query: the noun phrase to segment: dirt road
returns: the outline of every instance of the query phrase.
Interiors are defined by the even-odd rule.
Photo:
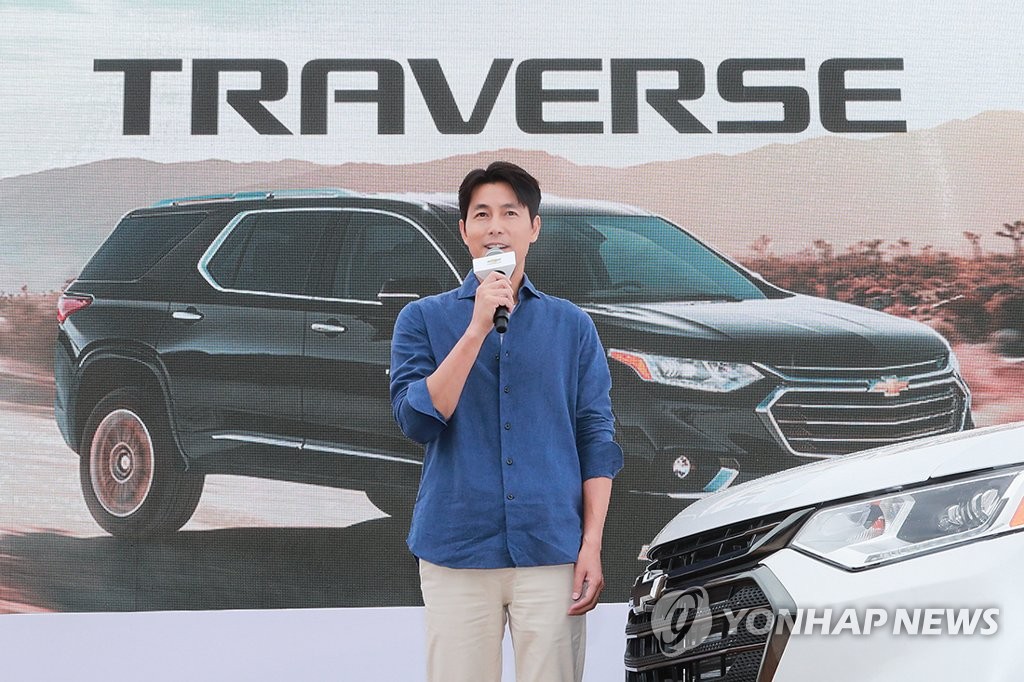
[[[382,514],[359,492],[229,476],[210,476],[194,518],[175,536],[161,541],[123,541],[107,536],[92,520],[84,504],[78,481],[77,457],[64,443],[48,409],[0,402],[0,612],[87,611],[406,605],[420,604],[415,564],[404,545],[405,525]]]

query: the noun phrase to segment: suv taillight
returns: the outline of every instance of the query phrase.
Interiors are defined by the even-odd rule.
[[[88,296],[68,294],[62,294],[59,298],[57,304],[57,317],[58,323],[62,323],[73,313],[88,306],[93,300],[92,296]]]

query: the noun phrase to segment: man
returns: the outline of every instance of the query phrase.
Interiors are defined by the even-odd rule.
[[[495,248],[515,253],[515,268],[510,278],[493,272],[480,281],[472,271],[457,290],[411,302],[396,320],[392,349],[391,399],[396,420],[407,436],[426,445],[423,471],[407,544],[419,561],[422,593],[426,609],[428,676],[434,682],[497,680],[501,678],[501,640],[508,621],[516,657],[516,682],[581,680],[583,669],[586,612],[594,608],[604,584],[601,563],[601,539],[614,475],[622,467],[622,451],[615,442],[607,361],[592,320],[573,303],[540,293],[524,273],[528,250],[540,235],[540,190],[536,179],[514,164],[499,162],[468,173],[459,190],[461,236],[475,259]],[[503,305],[511,314],[506,334],[494,331],[494,314]]]

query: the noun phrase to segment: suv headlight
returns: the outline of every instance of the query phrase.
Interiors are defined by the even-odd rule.
[[[608,357],[632,368],[642,380],[695,390],[717,392],[730,392],[747,386],[765,377],[751,365],[720,361],[678,358],[611,349]]]
[[[864,500],[818,511],[804,525],[791,542],[793,547],[818,558],[853,570],[868,568],[959,545],[974,540],[1016,530],[1024,525],[1024,472],[1017,470],[993,473]]]

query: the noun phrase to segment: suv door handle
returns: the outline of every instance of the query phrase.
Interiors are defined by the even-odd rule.
[[[190,306],[184,310],[174,311],[171,316],[175,319],[189,321],[197,321],[203,318],[205,316],[193,306]]]
[[[335,334],[347,332],[347,328],[339,323],[335,320],[332,320],[327,323],[320,322],[312,323],[310,327],[314,332],[329,334]]]

